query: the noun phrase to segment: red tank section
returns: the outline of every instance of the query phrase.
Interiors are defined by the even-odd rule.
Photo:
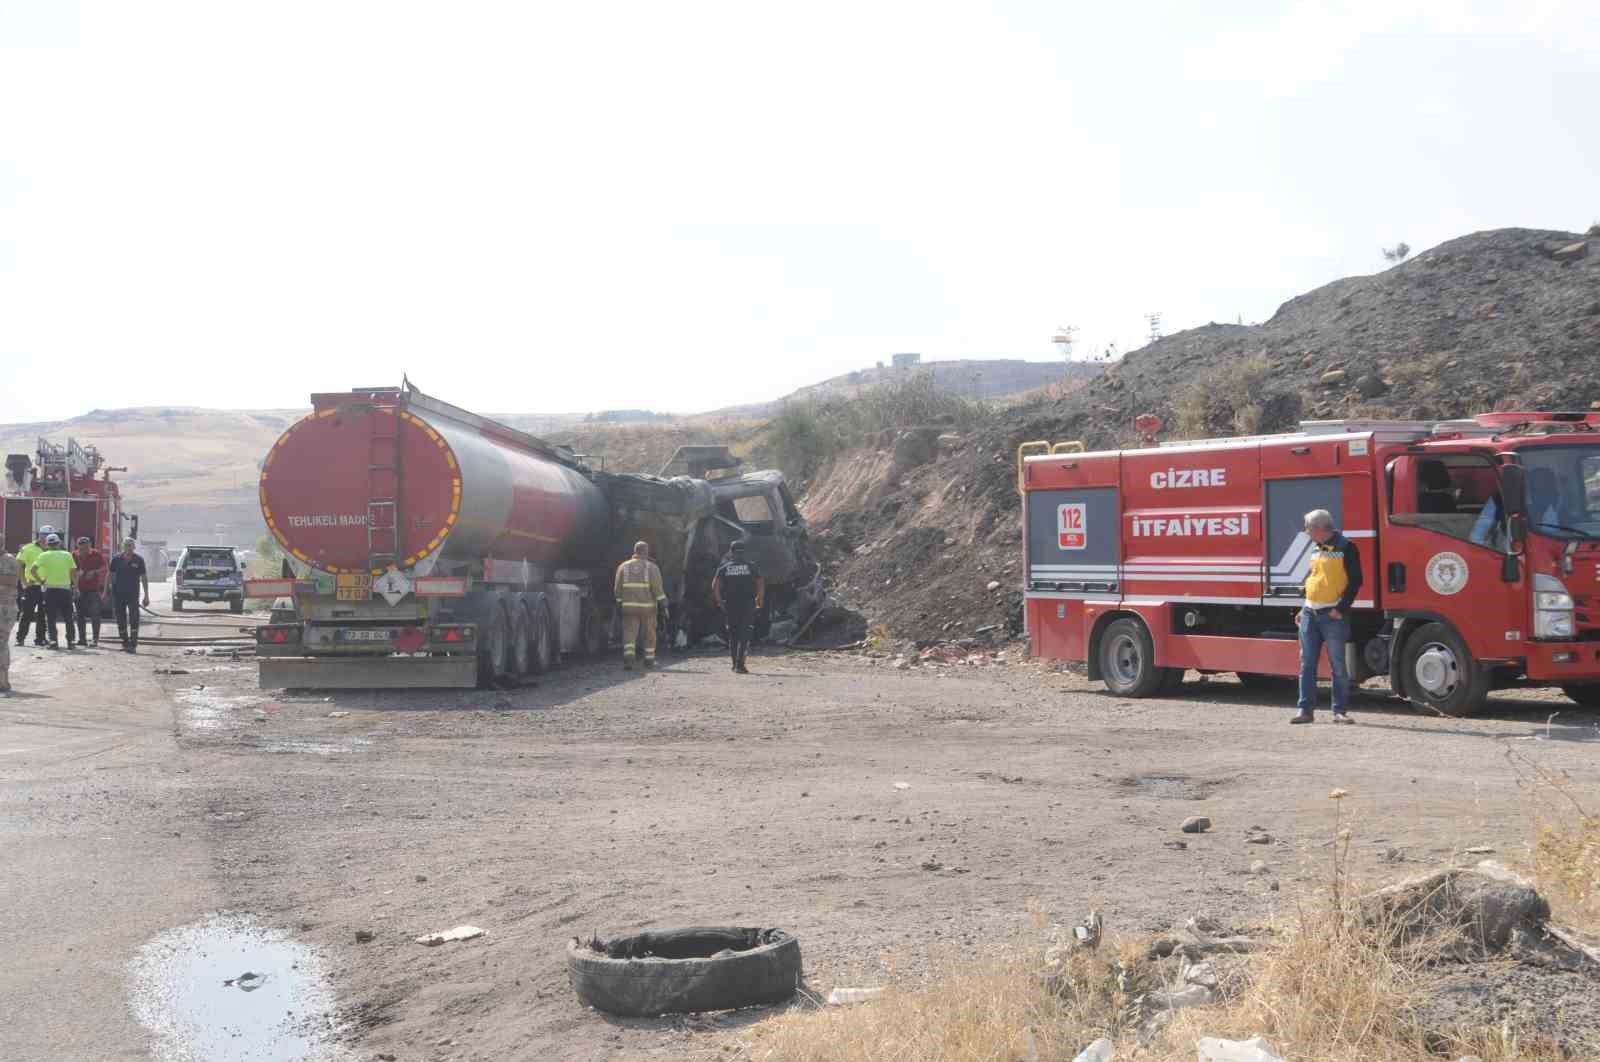
[[[380,574],[389,564],[408,569],[437,554],[440,573],[466,570],[464,565],[489,559],[555,568],[583,566],[604,544],[609,511],[602,491],[585,473],[542,441],[410,390],[386,389],[313,396],[314,411],[281,435],[263,463],[259,502],[267,525],[286,551],[323,572]]]

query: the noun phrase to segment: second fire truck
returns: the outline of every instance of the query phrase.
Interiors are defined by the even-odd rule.
[[[1075,444],[1025,443],[1018,455],[1018,483],[1024,499],[1026,620],[1033,655],[1087,663],[1089,675],[1122,696],[1150,696],[1174,687],[1187,669],[1236,673],[1249,684],[1298,674],[1296,621],[1312,547],[1302,528],[1305,513],[1324,508],[1360,550],[1365,581],[1351,617],[1350,671],[1354,682],[1380,675],[1414,704],[1450,715],[1472,714],[1495,688],[1555,686],[1584,706],[1600,706],[1600,413],[1486,413],[1467,420],[1435,422],[1334,421],[1305,423],[1294,433],[1176,443],[1120,451],[1084,452]]]

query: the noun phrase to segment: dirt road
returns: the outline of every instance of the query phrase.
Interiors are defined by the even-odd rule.
[[[1035,908],[1070,921],[1097,906],[1112,933],[1159,930],[1195,911],[1256,921],[1327,875],[1333,787],[1349,789],[1358,872],[1391,877],[1481,846],[1513,859],[1528,831],[1508,749],[1569,772],[1589,794],[1600,792],[1596,721],[1559,700],[1501,697],[1487,719],[1425,719],[1372,697],[1356,705],[1357,727],[1287,727],[1284,705],[1219,677],[1170,699],[1135,702],[1110,697],[1075,676],[1030,665],[899,670],[847,655],[758,655],[747,678],[713,655],[671,660],[659,673],[625,675],[616,665],[572,664],[538,686],[509,692],[303,693],[257,692],[252,664],[157,650],[138,656],[24,652],[13,681],[25,695],[0,702],[0,871],[9,954],[0,978],[0,1058],[168,1057],[128,1015],[128,965],[146,939],[217,911],[248,913],[321,951],[336,995],[341,1039],[327,1057],[422,1059],[692,1058],[720,1053],[731,1021],[615,1021],[577,1007],[565,982],[562,949],[571,935],[697,923],[777,925],[798,935],[813,988],[914,977],[932,962],[1004,945],[1029,929]],[[467,922],[488,931],[478,940],[425,949],[411,938]],[[1210,834],[1182,835],[1177,825],[1194,813],[1214,820]],[[1269,845],[1245,843],[1254,826],[1275,837]]]

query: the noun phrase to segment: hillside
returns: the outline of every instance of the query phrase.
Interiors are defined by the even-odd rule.
[[[1021,359],[957,359],[919,363],[905,368],[882,365],[846,373],[807,386],[771,401],[717,410],[708,415],[742,419],[771,417],[791,403],[854,397],[874,386],[892,386],[912,375],[925,375],[938,390],[961,397],[997,401],[1058,385],[1067,390],[1100,375],[1108,365],[1100,362],[1029,361]]]
[[[115,410],[97,410],[65,421],[0,425],[0,453],[34,453],[40,435],[61,443],[69,436],[98,447],[110,465],[125,467],[128,471],[115,473],[129,512],[141,516],[141,535],[151,538],[214,540],[217,525],[224,525],[223,535],[235,544],[252,545],[261,523],[256,499],[257,463],[281,432],[304,412],[293,410],[231,411],[179,407],[145,407]]]
[[[1165,418],[1168,438],[1286,430],[1301,420],[1341,417],[1443,418],[1497,408],[1600,408],[1600,228],[1585,236],[1564,232],[1510,229],[1478,233],[1447,242],[1379,275],[1345,278],[1290,300],[1260,326],[1210,325],[1176,334],[1134,351],[1104,375],[1074,392],[996,412],[966,431],[888,433],[873,447],[834,457],[812,479],[805,503],[831,558],[833,579],[848,602],[901,636],[920,638],[948,637],[1019,617],[1020,505],[1014,483],[1014,454],[1020,441],[1082,439],[1092,448],[1135,444],[1134,417],[1149,411]]]

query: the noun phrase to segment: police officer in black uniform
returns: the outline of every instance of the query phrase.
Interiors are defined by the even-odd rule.
[[[738,539],[731,544],[728,557],[718,569],[712,581],[713,600],[724,613],[733,672],[747,674],[745,663],[754,617],[764,603],[764,580],[756,566],[745,558],[745,542]]]

